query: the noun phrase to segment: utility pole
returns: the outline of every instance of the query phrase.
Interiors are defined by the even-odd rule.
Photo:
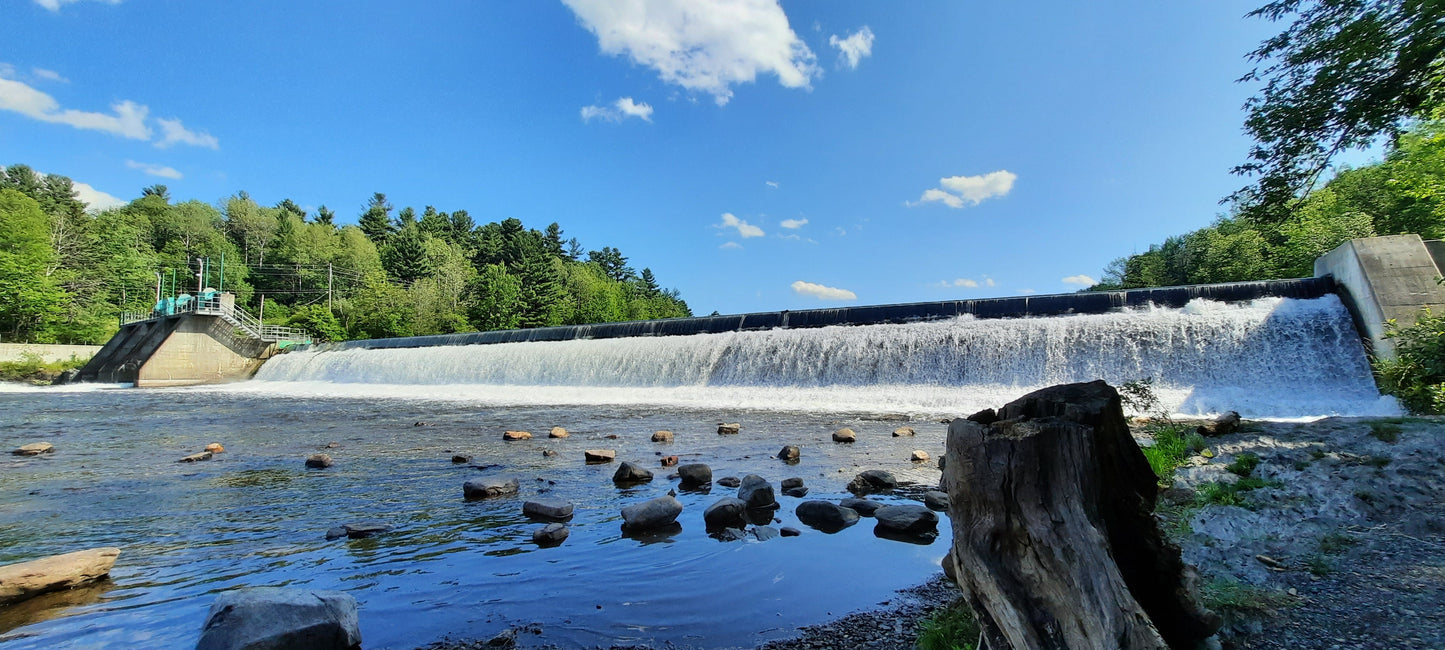
[[[196,274],[197,284],[196,294],[199,298],[203,288],[202,286],[204,279],[204,260],[199,257],[195,260],[198,266]]]
[[[332,263],[328,262],[328,311],[332,311],[333,298],[332,294],[333,282],[333,274]]]
[[[156,281],[155,300],[158,305],[161,299],[161,295],[162,277],[160,271],[155,271]]]

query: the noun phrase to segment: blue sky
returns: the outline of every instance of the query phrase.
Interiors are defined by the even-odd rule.
[[[353,224],[371,192],[384,191],[395,205],[467,210],[480,222],[515,217],[538,229],[555,220],[590,249],[614,245],[705,314],[1073,291],[1114,258],[1208,223],[1222,210],[1217,200],[1244,183],[1227,172],[1248,152],[1240,105],[1255,89],[1235,82],[1249,67],[1243,56],[1276,27],[1244,16],[1255,3],[1220,0],[1075,3],[702,1],[654,0],[537,2],[182,2],[178,0],[0,0],[0,164],[25,163],[127,201],[153,182],[167,184],[175,198],[216,202],[242,189],[267,205],[288,197],[309,208],[325,204]]]

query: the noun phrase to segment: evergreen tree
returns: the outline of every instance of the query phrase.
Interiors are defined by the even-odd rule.
[[[414,209],[408,206],[401,209],[398,214],[396,226],[398,230],[416,224],[417,220]]]
[[[588,256],[588,261],[601,267],[608,277],[615,281],[622,282],[632,279],[635,275],[634,270],[627,265],[627,258],[622,255],[619,250],[611,247],[605,247],[599,251],[589,251]]]
[[[142,189],[142,197],[157,197],[163,201],[168,203],[170,200],[170,194],[167,186],[162,184],[155,184]]]
[[[335,214],[324,205],[323,205],[318,208],[314,223],[316,223],[328,226],[333,226]]]
[[[644,268],[641,274],[640,285],[645,296],[652,297],[659,294],[660,288],[650,268]]]
[[[426,235],[422,233],[416,223],[412,222],[401,228],[397,234],[392,236],[382,251],[382,263],[389,277],[405,282],[411,282],[431,275],[433,268],[426,246]]]
[[[380,246],[396,231],[391,219],[392,205],[388,202],[384,193],[376,192],[368,202],[359,220],[359,227],[372,242]]]
[[[546,250],[548,254],[559,258],[564,257],[565,253],[564,248],[564,242],[561,236],[562,231],[558,223],[554,222],[549,224],[545,231],[545,238]]]
[[[473,281],[470,291],[472,297],[469,314],[472,325],[481,330],[513,329],[521,326],[521,299],[522,285],[520,280],[508,273],[504,266],[492,264],[483,267]]]
[[[274,208],[282,214],[289,214],[304,222],[306,218],[306,212],[291,199],[287,198],[278,203]]]

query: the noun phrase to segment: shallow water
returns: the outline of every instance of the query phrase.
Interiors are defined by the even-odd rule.
[[[241,586],[296,586],[346,590],[361,602],[361,624],[366,648],[410,648],[444,638],[487,638],[509,625],[541,623],[544,641],[564,646],[640,642],[706,647],[746,646],[793,634],[796,628],[874,605],[937,571],[949,535],[924,547],[875,537],[870,519],[831,536],[800,525],[792,513],[799,499],[779,495],[778,519],[805,531],[797,538],[722,543],[705,535],[701,512],[711,502],[736,491],[718,487],[709,494],[682,492],[681,533],[639,540],[621,535],[619,507],[666,493],[676,483],[658,463],[658,451],[713,466],[715,477],[758,473],[773,482],[803,476],[813,498],[842,499],[846,482],[861,469],[884,468],[923,487],[937,484],[937,466],[907,461],[914,448],[942,455],[945,427],[932,419],[908,422],[859,419],[869,415],[615,406],[497,407],[444,399],[294,397],[244,386],[221,390],[13,390],[0,392],[0,444],[52,441],[57,452],[41,458],[0,458],[0,564],[107,544],[124,548],[108,586],[72,598],[48,600],[0,618],[0,645],[9,648],[190,647],[217,592]],[[559,548],[539,549],[529,539],[537,524],[521,516],[521,501],[539,493],[577,503],[569,539]],[[656,481],[621,490],[609,480],[617,465],[585,465],[581,450],[601,447],[653,469]],[[492,474],[518,477],[521,496],[467,503],[460,493],[465,479]],[[396,530],[366,540],[324,540],[326,529],[345,522],[380,519]],[[333,440],[335,467],[307,471],[302,460]],[[228,449],[207,463],[176,463],[212,441]],[[784,443],[803,446],[802,462],[792,467],[772,457]],[[860,433],[858,444],[830,443],[829,433],[846,424]],[[508,443],[499,440],[503,429],[529,429],[537,439]],[[677,442],[657,445],[648,439],[657,428],[674,431]],[[720,421],[743,423],[736,437],[715,434]],[[919,431],[916,438],[891,438],[890,431],[906,423]],[[452,453],[470,454],[484,469],[450,463]],[[565,441],[545,438],[552,425],[573,432]]]

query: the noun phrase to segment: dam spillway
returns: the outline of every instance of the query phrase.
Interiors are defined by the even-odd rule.
[[[1044,385],[1102,378],[1115,384],[1149,377],[1168,411],[1195,416],[1235,409],[1248,417],[1297,417],[1396,413],[1399,407],[1377,393],[1363,347],[1348,312],[1324,279],[1084,294],[779,313],[774,317],[811,324],[873,312],[873,324],[747,328],[750,315],[546,329],[571,331],[524,330],[327,344],[279,356],[265,364],[248,390],[273,388],[330,395],[459,400],[498,405],[555,404],[634,404],[697,408],[752,408],[813,411],[937,413],[957,414],[995,405]],[[652,336],[581,337],[582,328],[651,328]],[[657,329],[685,322],[701,332],[659,337]],[[543,340],[508,340],[528,332],[542,332]],[[491,343],[459,343],[469,338],[496,339]],[[1035,311],[1016,313],[1031,301]],[[986,309],[1005,317],[981,317]]]

